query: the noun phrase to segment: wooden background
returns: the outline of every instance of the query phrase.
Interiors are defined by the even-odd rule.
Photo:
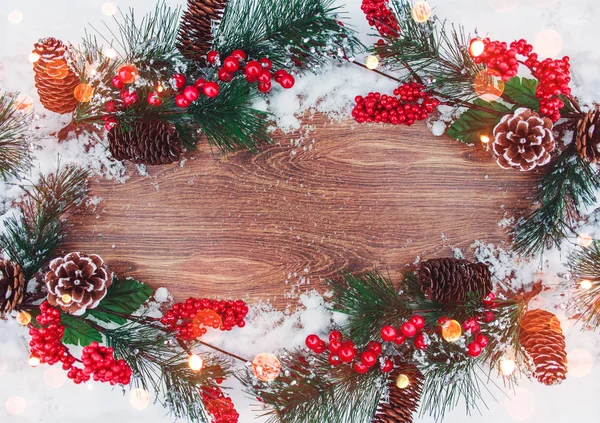
[[[471,148],[446,137],[435,138],[422,123],[411,127],[355,124],[351,121],[333,124],[318,116],[307,122],[316,128],[300,140],[298,134],[276,134],[277,144],[266,148],[259,154],[240,152],[225,156],[214,153],[203,142],[199,152],[189,155],[185,164],[151,168],[149,176],[140,176],[134,168],[130,169],[131,179],[125,184],[108,181],[92,181],[92,194],[103,199],[96,210],[87,210],[71,218],[74,225],[63,249],[99,253],[117,273],[141,279],[155,287],[167,286],[178,300],[188,296],[231,297],[249,300],[270,299],[281,305],[289,303],[283,294],[324,287],[324,280],[344,268],[353,271],[378,267],[396,277],[419,256],[425,258],[451,254],[451,246],[467,251],[474,240],[497,243],[508,242],[506,230],[498,225],[505,213],[519,217],[530,205],[535,176],[501,169],[483,148]]]

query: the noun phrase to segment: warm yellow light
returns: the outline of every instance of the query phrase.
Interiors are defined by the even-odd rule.
[[[158,84],[156,88],[156,91],[159,93],[163,92],[164,90],[163,86],[159,84]]]
[[[104,50],[104,55],[109,58],[111,59],[115,59],[116,58],[118,54],[116,50],[112,48],[107,48],[109,49]]]
[[[14,24],[18,24],[22,22],[23,18],[23,14],[21,11],[17,10],[12,10],[8,15],[8,21]]]
[[[368,69],[373,70],[377,68],[379,64],[379,59],[375,56],[371,55],[366,58],[365,64]]]
[[[101,7],[102,13],[108,16],[110,16],[114,15],[117,11],[117,7],[113,3],[107,2],[108,3],[104,3]]]
[[[489,143],[490,141],[490,137],[486,135],[481,135],[480,137],[480,141],[485,144]]]
[[[516,368],[516,364],[514,360],[511,358],[503,358],[500,362],[499,366],[500,368],[501,373],[505,376],[509,376],[514,372]]]
[[[280,375],[281,371],[281,365],[280,361],[276,355],[269,353],[261,353],[256,356],[252,362],[252,369],[255,376],[260,380],[264,382],[272,382]]]
[[[581,289],[587,290],[591,288],[592,288],[592,283],[590,280],[586,279],[582,280],[581,280],[579,284]]]
[[[20,312],[19,312],[16,318],[17,322],[21,325],[25,326],[29,324],[31,322],[32,318],[30,313],[26,311],[22,311]]]
[[[400,389],[404,389],[410,385],[410,381],[408,376],[404,374],[399,374],[396,379],[396,386]]]
[[[458,321],[454,320],[447,320],[442,326],[441,330],[443,339],[449,342],[454,342],[461,338],[462,333],[462,329],[461,325]]]
[[[74,90],[74,96],[77,101],[84,103],[88,102],[92,99],[94,92],[93,88],[89,85],[84,83],[80,83],[82,84],[77,85]]]
[[[32,367],[37,367],[41,362],[39,358],[35,356],[31,356],[28,361],[28,364]]]
[[[418,1],[413,7],[411,11],[411,15],[414,21],[418,23],[423,23],[428,21],[431,16],[431,12],[432,10],[430,5],[425,1]]]
[[[190,355],[188,361],[188,365],[192,370],[196,371],[200,371],[203,367],[203,361],[201,357],[195,354],[191,354],[193,355]]]
[[[28,60],[32,63],[33,63],[37,62],[40,58],[41,56],[38,54],[34,52],[33,52],[28,56]]]
[[[63,294],[61,297],[61,299],[64,304],[68,304],[72,302],[72,296],[69,294]]]
[[[477,57],[484,53],[485,47],[485,45],[482,40],[477,39],[473,39],[475,40],[472,40],[469,47],[469,51],[472,57]]]
[[[588,234],[579,234],[577,238],[577,243],[581,246],[585,248],[585,247],[589,247],[592,243],[593,241],[592,237]]]

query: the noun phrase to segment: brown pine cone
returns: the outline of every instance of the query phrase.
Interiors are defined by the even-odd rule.
[[[440,259],[431,259],[421,263],[418,272],[418,279],[422,289],[428,299],[442,303],[447,303],[464,302],[473,295],[477,295],[477,298],[484,299],[492,290],[491,275],[486,265],[482,263],[472,263],[466,260],[450,258],[442,258]]]
[[[371,423],[412,423],[414,414],[418,408],[423,384],[423,375],[413,364],[397,363],[398,367],[391,372],[387,382],[388,396],[379,403],[377,412]],[[403,389],[397,387],[397,379],[400,374],[406,375],[409,381],[409,385]]]
[[[16,306],[20,304],[23,298],[23,295],[25,283],[23,274],[19,265],[8,260],[0,260],[0,317],[4,318],[6,314],[12,312]]]
[[[592,163],[597,163],[600,159],[600,110],[598,106],[584,117],[578,122],[576,134],[576,148],[581,158]]]
[[[183,56],[191,60],[199,61],[203,61],[205,56],[212,48],[213,40],[212,29],[213,21],[220,21],[222,17],[227,0],[188,0],[188,10],[184,12],[178,36],[178,48]]]
[[[520,324],[521,328],[519,339],[522,346],[529,355],[533,361],[534,366],[533,373],[539,382],[549,385],[561,383],[566,377],[567,369],[567,359],[565,338],[562,332],[560,322],[554,314],[540,309],[534,309],[526,312],[522,319]]]
[[[57,113],[64,114],[74,111],[78,103],[74,95],[74,90],[80,83],[79,77],[68,64],[69,56],[68,48],[61,41],[54,38],[41,39],[41,40],[34,45],[33,53],[39,55],[39,58],[33,65],[35,76],[35,83],[41,102],[46,109]]]
[[[89,309],[95,308],[105,296],[112,283],[112,273],[107,270],[102,259],[96,255],[88,255],[81,253],[70,253],[64,257],[55,259],[49,264],[50,270],[45,277],[46,286],[48,291],[48,301],[53,306],[59,306],[63,311],[75,315],[82,315]]]
[[[129,131],[124,131],[117,128],[108,132],[108,138],[110,151],[114,158],[118,160],[128,160],[137,164],[148,164],[153,165],[164,164],[168,164],[179,160],[183,149],[183,145],[178,132],[174,125],[167,122],[159,121],[139,121],[134,123]]]
[[[546,117],[541,117],[536,113],[528,109],[520,108],[513,114],[504,116],[494,129],[494,140],[492,144],[492,149],[500,166],[504,168],[513,168],[522,171],[528,171],[547,164],[551,158],[550,153],[555,149],[555,141],[552,131],[553,125],[551,120]]]

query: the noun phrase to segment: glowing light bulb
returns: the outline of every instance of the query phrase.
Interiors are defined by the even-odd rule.
[[[117,8],[116,5],[110,2],[106,2],[108,3],[104,3],[101,7],[102,13],[108,16],[112,16],[113,15],[117,12]]]
[[[132,390],[130,396],[130,403],[133,408],[140,411],[148,407],[150,401],[148,392],[142,388],[137,388]]]
[[[481,135],[480,137],[480,141],[485,144],[489,143],[490,141],[490,137],[486,135]]]
[[[478,39],[475,39],[471,41],[469,48],[469,52],[472,57],[477,57],[484,53],[485,47],[485,45],[482,40]]]
[[[69,294],[63,294],[61,297],[62,302],[65,304],[70,304],[72,301],[72,296]]]
[[[21,11],[17,10],[12,10],[8,15],[8,21],[14,24],[18,24],[22,22],[23,20],[23,14]]]
[[[156,87],[156,91],[159,93],[163,92],[164,91],[164,87],[160,84],[159,83]]]
[[[592,288],[592,283],[590,280],[586,279],[580,281],[579,285],[581,289],[587,290]]]
[[[592,237],[588,234],[579,234],[577,238],[577,243],[581,246],[585,248],[585,247],[589,247],[593,242],[593,241]]]
[[[375,56],[371,55],[366,58],[365,64],[368,69],[373,70],[377,68],[379,64],[379,59]]]
[[[418,1],[413,7],[411,11],[411,15],[414,21],[418,23],[424,23],[428,21],[431,16],[431,12],[432,10],[430,5],[425,1]]]
[[[500,368],[501,373],[505,376],[509,376],[514,372],[516,368],[516,364],[513,358],[503,358],[500,362],[499,366]]]
[[[188,361],[188,365],[192,370],[196,371],[200,371],[203,367],[203,361],[201,357],[195,354],[191,354],[193,355],[190,355]]]
[[[32,63],[33,63],[37,62],[40,58],[41,56],[38,54],[34,52],[33,52],[28,56],[28,60]]]
[[[397,378],[396,379],[396,386],[400,389],[404,389],[410,385],[410,381],[408,376],[404,374],[399,374]]]
[[[109,58],[111,59],[115,59],[118,55],[118,54],[116,50],[112,48],[107,48],[109,49],[104,50],[104,55]]]
[[[28,361],[28,364],[32,367],[37,367],[41,362],[39,358],[35,356],[31,356]]]
[[[29,324],[31,322],[32,318],[30,313],[26,311],[22,311],[20,312],[19,312],[16,318],[17,322],[21,325],[25,326]]]

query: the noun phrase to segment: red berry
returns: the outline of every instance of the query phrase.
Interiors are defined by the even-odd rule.
[[[305,341],[305,343],[308,348],[312,350],[321,342],[321,340],[318,336],[314,334],[309,334],[311,335],[308,335]]]
[[[216,51],[212,50],[207,53],[207,62],[210,64],[215,64],[217,61],[219,57],[219,53]]]
[[[368,367],[371,367],[375,365],[377,361],[377,355],[372,351],[366,351],[361,354],[361,362]]]
[[[258,78],[258,77],[251,76],[247,75],[245,75],[245,80],[246,78],[247,82],[252,83],[256,82]]]
[[[162,100],[160,96],[155,92],[150,92],[147,98],[148,105],[149,104],[156,107],[162,104]]]
[[[394,367],[392,360],[388,359],[386,359],[381,366],[381,370],[386,373],[388,373],[392,371]]]
[[[206,83],[203,87],[203,91],[206,96],[212,98],[218,96],[219,92],[219,86],[216,82],[212,81]]]
[[[207,81],[203,78],[199,78],[195,81],[194,85],[198,88],[201,89],[205,85]]]
[[[337,352],[342,345],[340,341],[333,339],[335,340],[330,341],[329,345],[328,347],[331,352]]]
[[[269,70],[272,68],[272,62],[270,59],[266,58],[260,58],[258,61],[264,69]]]
[[[114,88],[121,90],[124,86],[125,85],[123,81],[120,79],[118,75],[113,77],[111,82]]]
[[[383,326],[380,332],[382,340],[386,342],[392,342],[397,336],[397,332],[395,328],[391,326]]]
[[[331,353],[328,358],[328,360],[330,364],[335,366],[340,364],[341,362],[340,358],[334,353]]]
[[[274,73],[274,78],[276,82],[280,83],[281,79],[286,75],[289,74],[284,70],[280,70],[282,69],[278,70]]]
[[[367,345],[367,349],[374,352],[376,355],[380,355],[382,351],[382,344],[376,341],[370,341]]]
[[[231,56],[239,60],[239,61],[243,61],[247,58],[246,54],[243,50],[237,49],[231,53]]]
[[[130,65],[122,65],[118,70],[118,76],[121,81],[126,84],[128,84],[134,82],[137,77],[138,73],[137,69],[134,66]]]
[[[190,105],[190,101],[182,94],[178,94],[175,98],[175,103],[178,107],[182,108],[186,108]]]
[[[482,348],[480,344],[476,342],[471,342],[467,347],[467,354],[472,357],[476,357],[480,355],[482,351]]]
[[[356,353],[354,348],[349,346],[342,346],[338,351],[338,355],[341,361],[347,363],[351,362],[354,358]]]
[[[188,101],[192,102],[198,99],[200,93],[198,88],[195,86],[189,85],[191,86],[187,86],[183,91],[183,94]]]
[[[398,335],[393,341],[395,345],[400,345],[404,343],[406,339],[404,336],[400,335]]]
[[[250,60],[246,65],[244,72],[245,76],[252,77],[256,78],[262,73],[263,69],[259,62],[254,60]]]
[[[106,112],[113,113],[117,110],[117,105],[115,101],[114,100],[110,100],[105,105]]]
[[[218,79],[224,82],[229,82],[233,79],[233,75],[225,70],[225,68],[220,68],[218,72]]]
[[[482,313],[483,320],[487,323],[494,321],[495,317],[493,312],[488,310]]]
[[[427,349],[427,346],[424,335],[423,333],[420,333],[416,335],[413,342],[414,342],[415,347],[420,350],[424,350]]]
[[[293,87],[295,83],[295,78],[291,75],[286,73],[286,74],[277,81],[284,89],[289,89]]]
[[[329,341],[337,341],[341,342],[343,338],[342,332],[335,330],[329,334]]]
[[[259,75],[257,79],[259,83],[266,83],[271,82],[272,77],[271,73],[267,70],[265,70]]]
[[[401,327],[401,331],[403,336],[407,338],[411,338],[416,335],[417,331],[416,327],[413,323],[409,322],[405,322]]]
[[[450,319],[448,317],[442,316],[444,317],[440,317],[437,321],[438,327],[443,327]]]
[[[259,83],[258,86],[259,91],[264,92],[268,92],[271,90],[272,86],[271,82],[269,81],[265,83]]]
[[[325,342],[321,340],[319,340],[319,344],[313,349],[314,352],[318,354],[322,353],[326,350],[327,346]]]
[[[475,342],[476,342],[483,348],[485,348],[488,344],[488,339],[485,335],[481,334],[478,334],[475,338]]]
[[[483,301],[483,303],[486,307],[490,307],[495,306],[495,302],[496,298],[495,294],[492,292],[491,291]]]
[[[418,315],[414,315],[416,316],[411,317],[410,322],[419,330],[423,329],[425,326],[425,321],[423,317]]]
[[[129,89],[125,89],[120,92],[120,97],[123,102],[126,106],[129,106],[133,104],[138,101],[137,93],[134,91],[130,91]]]
[[[175,84],[177,89],[181,89],[185,86],[186,82],[186,77],[182,74],[178,73],[173,75],[173,80],[174,78]]]
[[[463,328],[465,332],[470,331],[472,335],[476,333],[480,330],[480,326],[476,319],[472,317],[470,318],[469,318],[463,322]]]
[[[369,369],[369,367],[360,362],[356,362],[353,364],[353,368],[357,373],[362,374],[366,373]]]
[[[228,56],[230,57],[225,58],[223,62],[222,68],[226,70],[225,71],[229,73],[233,73],[239,70],[240,64],[238,59],[232,56]]]

